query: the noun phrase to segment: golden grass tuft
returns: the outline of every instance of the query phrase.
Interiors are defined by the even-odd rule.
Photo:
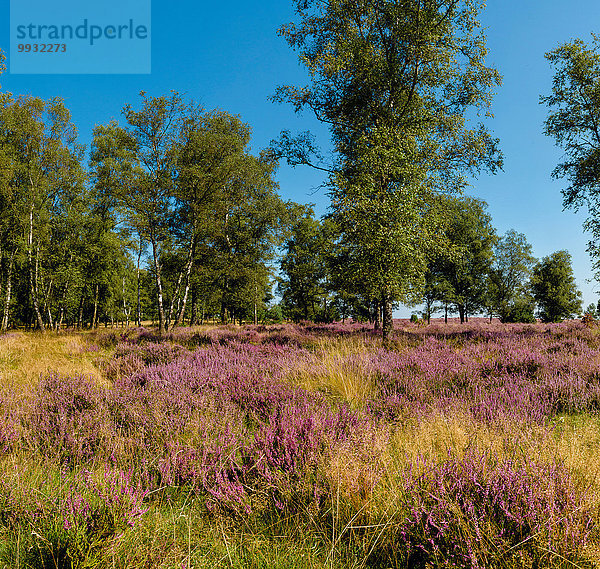
[[[295,384],[310,391],[320,391],[333,397],[341,399],[349,404],[353,408],[359,407],[375,393],[375,386],[373,381],[366,370],[366,359],[360,357],[370,349],[361,338],[336,339],[327,338],[318,340],[313,351],[303,363],[291,370],[288,377]]]
[[[393,470],[393,461],[390,452],[388,432],[384,427],[378,430],[373,430],[368,441],[360,441],[351,439],[331,449],[324,473],[329,482],[329,486],[334,489],[336,494],[344,498],[345,502],[351,504],[354,511],[368,511],[375,491],[387,474]],[[363,453],[357,453],[357,448],[362,448]],[[363,451],[368,449],[367,453]]]
[[[17,389],[25,395],[33,389],[42,377],[50,372],[56,372],[67,376],[84,375],[91,377],[101,385],[108,385],[95,363],[104,353],[97,351],[88,351],[88,345],[83,334],[29,333],[14,332],[0,336],[0,383],[3,389],[12,390]]]

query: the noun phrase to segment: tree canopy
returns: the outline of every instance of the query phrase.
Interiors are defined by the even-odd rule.
[[[335,156],[329,167],[333,217],[339,222],[341,239],[353,259],[352,268],[364,274],[365,292],[384,304],[384,336],[392,327],[392,302],[413,299],[423,282],[429,254],[441,246],[437,236],[444,219],[436,205],[435,193],[461,192],[467,184],[467,176],[483,169],[493,171],[502,164],[497,143],[481,124],[471,125],[466,116],[470,109],[489,113],[493,88],[500,83],[499,73],[485,64],[485,38],[477,19],[480,4],[471,0],[443,2],[425,0],[414,3],[362,0],[295,0],[300,22],[282,27],[279,32],[296,51],[309,72],[312,84],[304,87],[283,86],[278,89],[274,99],[292,103],[297,111],[307,108],[330,128]],[[274,145],[274,151],[294,164],[315,164],[315,145],[307,133],[293,139],[286,131]]]
[[[455,305],[462,323],[468,319],[469,314],[473,315],[485,308],[486,304],[489,277],[492,271],[493,257],[493,247],[497,240],[496,232],[492,225],[491,217],[486,211],[487,204],[481,200],[470,197],[447,198],[445,207],[449,214],[450,219],[447,225],[444,236],[448,243],[448,248],[429,264],[429,280],[437,294],[437,299]]]
[[[557,165],[552,174],[556,178],[565,178],[567,185],[563,190],[564,207],[577,209],[586,206],[589,214],[584,227],[592,234],[588,250],[595,261],[595,270],[600,273],[600,66],[600,36],[592,34],[592,41],[588,47],[580,38],[560,45],[554,50],[547,53],[546,57],[555,70],[551,95],[541,96],[541,102],[549,106],[549,113],[544,125],[545,134],[554,138],[557,145],[565,149],[565,160]]]
[[[533,293],[539,307],[539,317],[545,322],[556,322],[576,316],[582,309],[581,291],[577,290],[571,266],[571,255],[566,251],[558,251],[542,259],[534,268],[531,282]]]
[[[499,239],[494,246],[494,260],[491,268],[488,292],[489,297],[488,301],[491,311],[500,317],[503,322],[518,321],[531,321],[533,317],[533,300],[531,296],[529,283],[536,260],[532,254],[532,246],[527,242],[526,235],[510,230]]]

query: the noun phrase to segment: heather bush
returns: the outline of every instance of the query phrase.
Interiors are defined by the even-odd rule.
[[[121,334],[118,333],[113,330],[109,330],[111,331],[96,332],[90,335],[91,340],[95,341],[100,348],[113,348],[118,343],[121,338]]]
[[[97,472],[82,470],[67,474],[63,471],[39,480],[31,480],[29,487],[25,488],[14,477],[5,477],[0,485],[0,495],[2,502],[2,525],[11,532],[19,535],[19,539],[0,551],[0,561],[12,567],[17,567],[17,559],[25,567],[45,568],[49,567],[70,568],[99,566],[107,546],[119,539],[126,530],[133,527],[138,519],[146,512],[143,502],[147,494],[140,482],[133,481],[131,472],[125,472],[105,467],[103,471]]]
[[[586,443],[571,439],[568,465],[559,466],[566,450],[554,441],[568,436],[561,418],[576,414],[584,419],[597,413],[600,403],[600,335],[580,323],[554,325],[488,325],[412,327],[406,322],[384,349],[380,337],[362,324],[217,327],[201,331],[179,328],[162,338],[143,328],[119,334],[104,372],[111,386],[102,386],[90,377],[47,374],[29,395],[4,394],[0,400],[0,545],[0,565],[28,567],[91,567],[114,566],[154,566],[150,553],[126,551],[136,535],[168,566],[204,566],[205,553],[192,549],[192,535],[201,544],[205,527],[222,527],[220,542],[230,563],[245,556],[227,548],[240,528],[251,528],[266,543],[280,533],[298,541],[300,550],[313,552],[309,566],[420,567],[534,567],[585,566],[586,544],[597,540],[594,472],[585,462]],[[581,445],[581,462],[573,461],[575,443]]]
[[[96,385],[90,378],[79,376],[68,378],[52,373],[43,379],[28,406],[22,408],[23,435],[28,444],[36,448],[43,454],[50,454],[60,462],[74,465],[93,458],[102,447],[106,431],[103,427],[106,421],[104,400],[105,396],[104,390]]]
[[[491,454],[470,450],[462,457],[449,456],[446,460],[433,464],[426,461],[409,466],[394,479],[397,509],[387,522],[388,531],[371,555],[382,560],[385,566],[393,560],[395,566],[424,567],[454,567],[487,568],[560,566],[565,559],[576,561],[582,558],[582,550],[594,528],[593,519],[583,502],[582,493],[564,468],[554,463],[540,465],[525,459],[521,463],[499,459]],[[540,550],[545,552],[546,562],[540,566]]]
[[[125,338],[116,345],[113,359],[105,367],[105,373],[107,378],[114,381],[121,377],[127,377],[143,369],[147,366],[165,364],[173,361],[188,353],[187,349],[180,345],[167,342],[159,342],[155,339],[148,340],[148,335],[143,329],[135,340]]]

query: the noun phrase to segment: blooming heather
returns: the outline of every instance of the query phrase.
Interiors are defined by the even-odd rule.
[[[498,455],[475,444],[437,456],[423,451],[420,459],[398,456],[395,439],[406,425],[425,425],[436,417],[462,417],[472,425],[484,426],[510,446],[510,438],[529,430],[549,428],[557,414],[596,413],[600,405],[600,339],[595,329],[576,324],[546,325],[487,325],[414,327],[405,323],[385,349],[378,335],[361,324],[218,327],[202,331],[180,328],[162,338],[143,328],[97,338],[100,345],[114,347],[113,357],[103,370],[112,387],[100,387],[90,378],[47,374],[31,396],[0,399],[0,458],[26,453],[55,473],[55,482],[30,482],[36,491],[51,497],[43,503],[38,496],[20,504],[15,480],[26,479],[25,472],[16,472],[0,486],[0,497],[7,513],[0,520],[5,532],[12,533],[34,522],[47,532],[42,538],[73,557],[90,555],[99,538],[113,539],[137,524],[169,489],[195,496],[212,516],[306,516],[322,536],[338,527],[332,546],[345,542],[372,564],[420,567],[510,567],[519,554],[533,563],[539,543],[564,558],[576,559],[595,525],[577,479],[553,458]],[[346,400],[342,394],[327,389],[326,380],[333,364],[338,373],[369,384],[362,401]],[[299,387],[298,376],[321,377],[318,391]],[[334,351],[337,344],[360,341],[361,350]]]

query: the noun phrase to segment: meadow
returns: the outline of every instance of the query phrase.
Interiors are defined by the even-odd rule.
[[[367,325],[353,324],[180,328],[163,336],[144,328],[40,335],[11,332],[0,337],[0,568],[7,568],[331,568],[586,568],[600,566],[600,328],[594,323],[507,325],[482,321],[418,326],[402,321],[387,345]]]

